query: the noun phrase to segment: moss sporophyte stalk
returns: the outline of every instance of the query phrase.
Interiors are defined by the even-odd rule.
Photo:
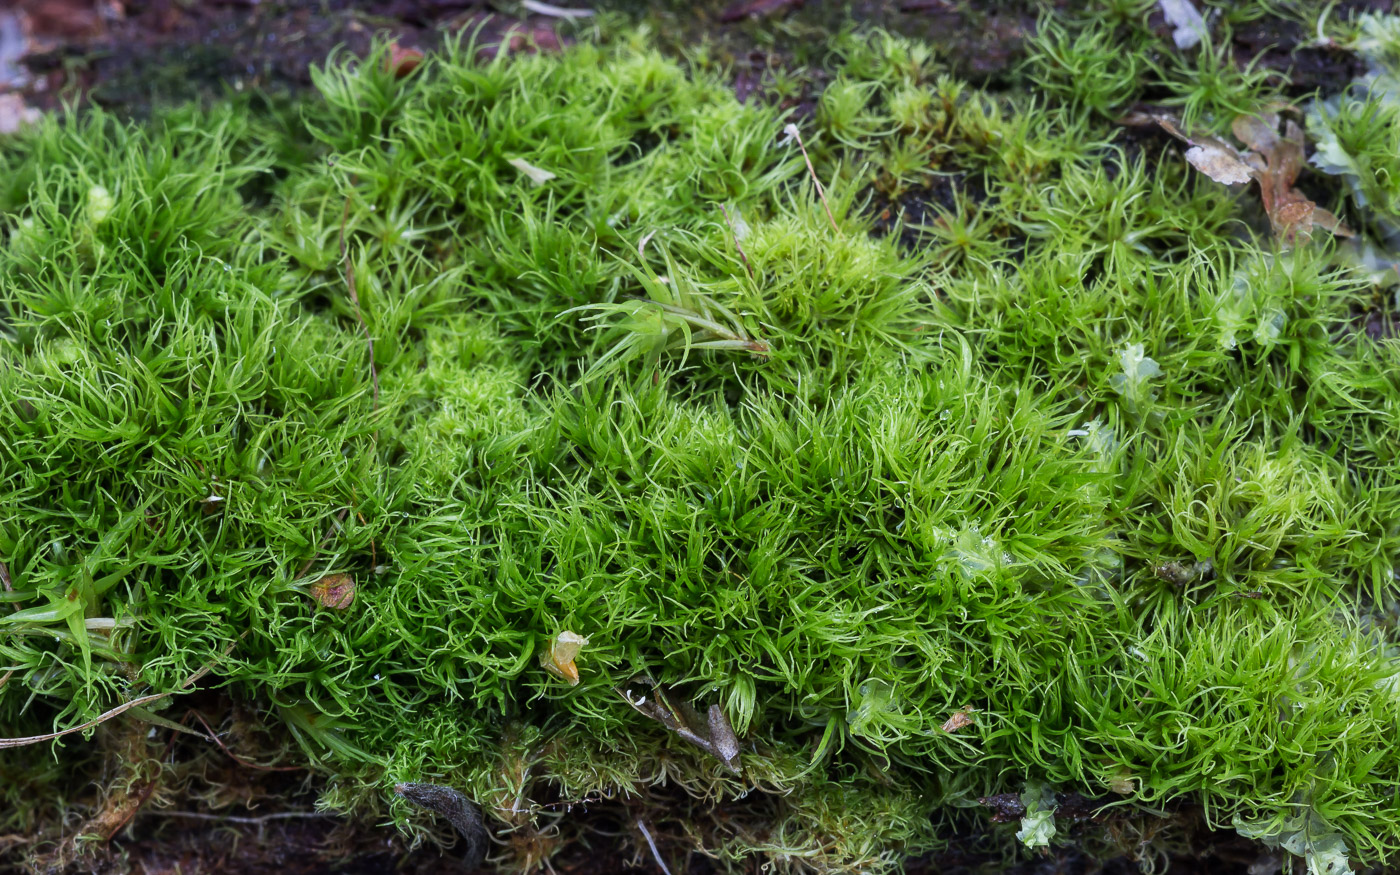
[[[779,93],[739,101],[720,55],[665,56],[652,32],[604,15],[563,52],[483,52],[455,42],[402,71],[386,45],[315,69],[316,93],[290,101],[232,97],[127,123],[95,107],[57,115],[0,144],[0,735],[47,738],[45,750],[0,750],[0,833],[40,837],[20,854],[98,853],[66,836],[118,834],[122,799],[160,812],[163,788],[200,786],[184,755],[194,702],[239,702],[209,733],[243,763],[310,770],[321,810],[451,842],[450,818],[469,857],[516,872],[543,866],[598,826],[575,803],[617,812],[640,853],[677,862],[699,852],[725,870],[875,872],[965,840],[996,861],[1064,850],[1158,862],[1190,844],[1190,817],[1256,839],[1327,873],[1394,862],[1400,849],[1398,616],[1400,381],[1395,334],[1395,98],[1400,27],[1391,16],[1297,15],[1365,64],[1362,82],[1318,99],[1230,53],[1254,6],[1207,3],[1205,40],[1184,49],[1152,25],[1154,5],[1105,0],[1028,25],[1023,61],[1000,83],[966,82],[942,51],[876,30],[823,36],[819,58],[770,77]],[[1151,124],[1118,124],[1136,106]]]

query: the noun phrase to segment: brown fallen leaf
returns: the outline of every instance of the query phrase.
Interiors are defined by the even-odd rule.
[[[617,691],[634,710],[660,723],[683,739],[717,758],[733,773],[742,774],[739,758],[740,750],[739,740],[722,708],[716,704],[709,707],[707,714],[703,717],[684,701],[670,694],[650,678],[643,676],[634,679]]]
[[[578,685],[580,678],[575,658],[584,646],[589,643],[589,639],[570,631],[561,631],[552,641],[548,651],[540,653],[539,660],[542,667],[548,672],[574,686]]]
[[[1304,163],[1304,135],[1300,126],[1292,120],[1285,120],[1280,135],[1280,117],[1272,111],[1255,116],[1239,116],[1232,123],[1232,132],[1250,151],[1241,151],[1222,139],[1208,134],[1189,133],[1183,130],[1180,121],[1166,112],[1133,112],[1119,120],[1124,125],[1156,125],[1191,146],[1184,155],[1192,165],[1216,181],[1232,185],[1256,181],[1260,189],[1261,200],[1276,235],[1287,245],[1309,237],[1313,228],[1321,228],[1339,237],[1351,237],[1355,234],[1332,213],[1318,206],[1294,186]]]
[[[321,606],[342,611],[350,607],[354,600],[356,588],[354,578],[346,574],[334,574],[324,576],[311,585],[311,597]]]
[[[1259,117],[1241,116],[1231,125],[1235,136],[1255,151],[1254,178],[1258,181],[1264,206],[1276,234],[1289,243],[1300,237],[1306,240],[1313,227],[1320,227],[1342,238],[1355,235],[1331,213],[1319,207],[1293,186],[1305,162],[1304,135],[1300,126],[1292,120],[1284,121],[1283,136],[1279,136],[1279,117],[1272,112]]]
[[[941,727],[944,732],[952,733],[974,723],[972,716],[973,710],[969,708],[965,708],[955,712]]]
[[[1221,139],[1209,134],[1199,134],[1189,135],[1182,130],[1179,120],[1165,113],[1153,112],[1133,112],[1119,120],[1121,125],[1140,126],[1156,124],[1168,133],[1191,146],[1186,153],[1187,161],[1214,180],[1229,185],[1248,183],[1253,176],[1254,171],[1237,149]]]

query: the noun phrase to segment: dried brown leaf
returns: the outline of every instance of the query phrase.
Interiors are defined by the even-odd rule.
[[[1188,162],[1197,169],[1216,181],[1228,185],[1243,184],[1249,182],[1253,175],[1252,169],[1233,148],[1211,136],[1200,142],[1193,141],[1194,145],[1186,151],[1185,156]]]
[[[1286,120],[1280,135],[1280,118],[1272,105],[1268,111],[1258,115],[1237,117],[1232,124],[1232,133],[1250,149],[1242,152],[1214,135],[1183,132],[1178,119],[1168,114],[1154,111],[1137,111],[1120,118],[1120,124],[1139,126],[1156,124],[1168,133],[1190,145],[1185,156],[1192,165],[1216,181],[1232,185],[1256,181],[1259,185],[1261,201],[1275,233],[1286,245],[1308,237],[1316,226],[1343,238],[1355,234],[1328,211],[1321,208],[1294,187],[1305,160],[1304,133],[1296,121]]]
[[[952,733],[974,723],[971,709],[962,709],[955,712],[941,727],[944,732]]]
[[[1278,145],[1278,116],[1272,113],[1262,116],[1251,116],[1243,115],[1236,118],[1232,124],[1232,131],[1235,137],[1252,149],[1261,153],[1271,152]]]
[[[1339,236],[1353,236],[1352,232],[1338,221],[1332,213],[1321,209],[1294,186],[1304,164],[1304,135],[1300,126],[1291,120],[1285,122],[1283,136],[1278,133],[1279,117],[1271,113],[1258,117],[1243,117],[1236,119],[1233,129],[1237,137],[1253,147],[1263,169],[1256,169],[1254,175],[1260,186],[1261,200],[1276,235],[1288,245],[1309,237],[1314,227],[1320,227]]]
[[[1192,165],[1215,180],[1227,184],[1245,184],[1252,178],[1251,169],[1237,150],[1226,142],[1210,134],[1187,133],[1182,130],[1179,120],[1167,113],[1146,111],[1135,111],[1119,119],[1120,124],[1132,126],[1143,126],[1155,124],[1174,137],[1188,144],[1190,148],[1186,152],[1186,158]]]
[[[1312,222],[1315,227],[1319,227],[1339,237],[1350,238],[1356,236],[1354,232],[1346,226],[1330,211],[1320,208],[1315,208],[1312,217]]]
[[[712,704],[704,718],[682,699],[667,691],[649,677],[637,677],[617,691],[634,710],[660,723],[686,741],[717,758],[730,770],[736,774],[742,774],[739,758],[740,744],[730,722],[720,706]],[[640,685],[647,687],[648,691],[639,690]]]

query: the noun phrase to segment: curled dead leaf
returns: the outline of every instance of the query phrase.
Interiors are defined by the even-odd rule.
[[[1157,112],[1133,112],[1120,119],[1120,124],[1132,126],[1145,126],[1155,124],[1174,137],[1190,145],[1185,155],[1189,163],[1216,181],[1230,185],[1247,183],[1252,177],[1252,170],[1238,150],[1223,140],[1210,134],[1186,133],[1182,128],[1180,121],[1167,113]]]
[[[333,574],[322,577],[311,585],[311,596],[320,606],[342,611],[350,607],[354,600],[356,588],[354,578],[347,574]]]
[[[1232,134],[1249,148],[1243,152],[1214,135],[1183,131],[1180,120],[1169,114],[1155,111],[1129,113],[1120,120],[1121,124],[1138,126],[1155,124],[1190,146],[1184,157],[1195,167],[1218,182],[1231,185],[1254,181],[1258,183],[1262,203],[1275,234],[1287,245],[1309,237],[1313,228],[1321,228],[1339,237],[1351,237],[1355,234],[1330,212],[1318,206],[1294,186],[1304,163],[1304,135],[1300,126],[1290,119],[1281,122],[1279,115],[1271,111],[1255,115],[1237,117],[1232,124]]]
[[[581,678],[574,660],[583,647],[589,643],[589,639],[569,631],[561,631],[551,642],[549,649],[539,655],[540,664],[548,672],[575,687]]]
[[[642,676],[635,678],[617,691],[634,710],[658,722],[691,744],[716,757],[734,774],[742,774],[739,757],[740,743],[727,716],[719,705],[711,705],[704,717],[677,695],[666,690],[649,677]]]
[[[974,723],[972,716],[972,709],[965,708],[955,712],[948,720],[943,723],[941,728],[945,732],[951,733],[963,728]]]

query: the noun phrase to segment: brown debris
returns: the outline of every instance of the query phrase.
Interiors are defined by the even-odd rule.
[[[1192,165],[1216,181],[1229,185],[1244,184],[1252,180],[1258,182],[1262,202],[1276,236],[1286,245],[1292,245],[1300,239],[1306,240],[1314,228],[1321,228],[1339,237],[1351,237],[1355,234],[1328,211],[1318,206],[1294,187],[1304,162],[1304,136],[1301,127],[1291,119],[1284,120],[1280,136],[1280,118],[1276,112],[1237,117],[1232,126],[1233,135],[1253,151],[1241,151],[1222,139],[1209,134],[1189,133],[1183,130],[1179,119],[1160,111],[1132,112],[1120,120],[1120,124],[1134,126],[1155,124],[1190,146],[1185,156]]]
[[[992,822],[997,823],[1011,822],[1022,818],[1026,812],[1026,806],[1021,802],[1020,794],[1014,793],[1003,793],[979,798],[977,802],[992,810]]]
[[[634,710],[660,723],[683,739],[717,758],[733,773],[742,774],[739,759],[740,743],[727,717],[719,705],[711,705],[704,718],[682,699],[675,698],[649,677],[639,677],[617,691]],[[650,688],[645,692],[634,689],[638,685],[645,685]]]
[[[941,728],[945,732],[952,733],[967,726],[975,724],[971,714],[974,712],[969,708],[965,708],[955,712],[948,720],[943,723]]]
[[[1105,804],[1104,800],[1090,798],[1078,793],[1056,793],[1055,820],[1083,821],[1097,818]],[[1003,793],[979,798],[978,802],[992,811],[992,823],[1003,823],[1018,820],[1026,814],[1026,807],[1018,793]]]
[[[520,21],[493,13],[473,13],[456,18],[448,28],[474,40],[478,59],[484,62],[501,55],[520,53],[533,54],[541,52],[553,54],[561,52],[571,41],[560,36],[549,18],[533,18]]]
[[[800,8],[804,5],[805,0],[740,0],[724,9],[720,16],[720,21],[724,23],[730,23],[750,18],[765,18],[778,13]]]

